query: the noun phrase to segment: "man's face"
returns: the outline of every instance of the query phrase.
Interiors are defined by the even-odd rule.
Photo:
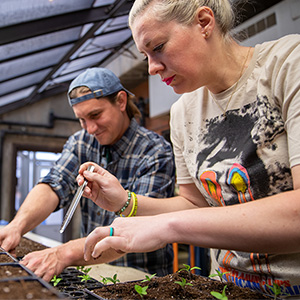
[[[84,101],[73,106],[73,110],[77,118],[78,118],[83,129],[87,130],[88,133],[95,136],[99,143],[103,145],[111,145],[118,141],[122,136],[125,130],[124,129],[124,114],[122,113],[123,109],[118,100],[114,105],[105,98],[101,98],[99,99],[92,99]]]

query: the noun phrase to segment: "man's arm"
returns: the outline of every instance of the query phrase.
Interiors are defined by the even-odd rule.
[[[47,218],[55,209],[58,205],[59,201],[58,197],[48,184],[38,184],[30,191],[17,213],[13,220],[6,226],[2,229],[0,229],[0,246],[7,251],[13,250],[19,243],[22,235],[23,235],[34,228]]]
[[[97,258],[96,259],[92,258],[88,261],[85,261],[83,255],[84,250],[84,246],[86,238],[82,238],[80,239],[72,240],[64,244],[60,245],[56,247],[50,248],[43,250],[30,253],[25,256],[21,262],[24,265],[32,271],[38,276],[49,282],[54,275],[59,275],[66,267],[73,266],[79,266],[97,264],[109,262],[114,260],[124,255],[116,252],[112,249],[107,251]]]

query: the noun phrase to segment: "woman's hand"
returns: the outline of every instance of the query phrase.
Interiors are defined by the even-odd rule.
[[[102,255],[102,253],[109,249],[114,249],[117,253],[150,252],[165,247],[170,237],[170,233],[165,235],[168,231],[163,228],[167,222],[162,222],[159,218],[164,218],[162,214],[158,216],[144,217],[122,218],[121,217],[114,220],[111,226],[102,227],[98,227],[90,233],[86,239],[84,250],[84,259],[87,261],[92,258],[96,258]],[[111,231],[110,227],[113,227],[113,236],[110,236]]]
[[[84,190],[84,196],[92,200],[96,204],[102,208],[111,211],[115,212],[120,210],[127,201],[127,193],[121,185],[116,177],[107,171],[96,164],[91,162],[88,162],[81,165],[77,179],[78,184],[82,185],[85,177],[88,181],[88,185]],[[89,165],[95,166],[94,172],[87,171]]]

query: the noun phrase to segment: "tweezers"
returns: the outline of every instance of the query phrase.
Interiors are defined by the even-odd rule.
[[[62,233],[64,232],[72,217],[73,216],[77,206],[82,196],[84,189],[86,186],[88,182],[86,179],[85,179],[83,184],[78,188],[76,193],[73,199],[69,208],[68,209],[63,221],[60,229],[60,233]],[[92,165],[90,165],[87,169],[88,171],[93,172],[93,170],[96,168]]]

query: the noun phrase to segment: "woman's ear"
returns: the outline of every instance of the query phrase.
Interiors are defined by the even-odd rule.
[[[124,91],[119,91],[117,95],[117,99],[116,104],[119,105],[121,111],[126,111],[127,101],[127,93]]]
[[[204,38],[208,38],[211,34],[215,26],[215,20],[213,11],[209,7],[205,6],[199,8],[196,14],[196,21],[199,26],[200,26],[201,34],[202,34]]]

